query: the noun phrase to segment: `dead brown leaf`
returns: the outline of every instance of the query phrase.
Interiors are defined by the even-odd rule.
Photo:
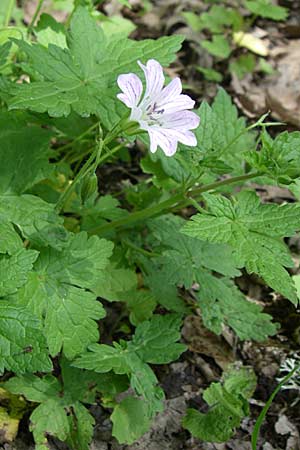
[[[235,360],[234,354],[232,349],[222,336],[218,336],[211,332],[206,328],[204,326],[202,320],[199,316],[188,316],[185,320],[182,334],[192,352],[199,353],[210,357],[214,359],[218,365],[220,367],[224,370],[229,364],[234,362]]]

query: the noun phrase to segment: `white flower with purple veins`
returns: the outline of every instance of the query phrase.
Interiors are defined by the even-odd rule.
[[[117,97],[127,106],[131,109],[130,120],[139,122],[140,128],[148,132],[150,139],[150,151],[154,153],[159,145],[167,156],[172,156],[176,152],[178,141],[189,146],[197,146],[197,141],[195,135],[190,130],[197,128],[199,124],[200,119],[198,115],[188,110],[193,108],[195,103],[189,96],[182,94],[182,85],[179,78],[175,78],[165,87],[163,87],[165,80],[162,67],[157,60],[151,59],[144,65],[138,61],[138,63],[144,72],[146,81],[146,88],[145,93],[142,99],[143,86],[139,77],[133,73],[123,74],[119,76],[117,81],[118,85],[122,91]]]

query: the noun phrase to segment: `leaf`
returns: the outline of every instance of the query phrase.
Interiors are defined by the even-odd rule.
[[[131,290],[120,294],[120,300],[124,301],[130,313],[129,318],[131,323],[136,326],[140,323],[150,319],[156,306],[156,301],[154,297],[150,291],[139,289],[141,290]]]
[[[67,46],[64,25],[58,22],[51,16],[47,14],[43,13],[40,17],[37,25],[34,30],[34,32],[37,38],[38,43],[39,43],[47,48],[49,44],[59,46],[57,47],[66,48]]]
[[[98,341],[99,335],[96,320],[105,317],[105,312],[101,304],[97,302],[94,294],[85,290],[93,287],[99,273],[105,268],[112,251],[112,243],[94,236],[88,238],[85,232],[71,236],[67,247],[61,251],[53,249],[42,249],[35,266],[36,273],[32,274],[27,284],[20,290],[15,298],[17,302],[26,305],[28,309],[40,317],[44,324],[46,336],[50,353],[53,357],[63,348],[66,356],[71,359],[83,351],[90,343]]]
[[[8,58],[12,43],[9,41],[6,42],[0,45],[0,68],[5,65]]]
[[[21,249],[23,249],[23,244],[22,240],[14,228],[12,224],[7,222],[7,223],[4,222],[0,224],[0,253],[4,253],[3,254],[7,253],[10,255]]]
[[[245,0],[245,6],[254,14],[266,18],[278,21],[287,19],[288,14],[288,9],[283,7],[275,5],[269,0]]]
[[[145,285],[149,288],[157,303],[161,305],[168,310],[174,312],[183,314],[187,312],[187,308],[183,300],[179,295],[175,283],[167,282],[166,274],[159,270],[159,266],[155,265],[151,266],[148,265],[147,270],[147,274],[144,279]]]
[[[15,41],[21,50],[27,54],[30,60],[32,69],[41,76],[43,80],[15,86],[13,90],[14,97],[10,102],[10,108],[27,108],[39,112],[47,112],[52,116],[59,117],[69,115],[72,109],[82,116],[93,114],[100,115],[106,126],[111,126],[120,116],[125,109],[116,99],[118,88],[116,84],[116,79],[119,74],[130,72],[141,72],[136,62],[139,58],[143,62],[154,57],[162,64],[167,64],[174,59],[174,54],[179,48],[182,41],[181,36],[164,37],[155,41],[151,40],[135,41],[119,36],[107,38],[91,17],[86,8],[78,7],[72,17],[70,30],[67,36],[68,49],[63,49],[51,44],[46,48],[38,44],[30,45],[23,41]]]
[[[52,375],[46,375],[41,378],[32,374],[25,374],[22,376],[16,376],[12,378],[5,382],[5,387],[10,392],[17,395],[21,394],[25,396],[27,400],[38,403],[41,403],[48,400],[48,399],[57,395],[61,388],[60,384],[57,378]]]
[[[15,194],[20,194],[27,190],[35,184],[49,175],[52,169],[48,161],[50,155],[49,144],[51,133],[37,125],[32,124],[28,125],[25,116],[13,114],[1,110],[0,115],[0,154],[2,162],[0,169],[0,193]]]
[[[251,73],[254,71],[256,63],[254,55],[250,54],[246,54],[248,55],[242,55],[238,58],[231,62],[230,62],[229,66],[229,70],[235,74],[240,79],[244,78],[244,77],[247,73]]]
[[[172,361],[177,360],[181,354],[186,350],[186,346],[177,342],[180,338],[179,328],[181,323],[181,318],[176,315],[169,314],[164,316],[154,315],[150,321],[145,321],[138,325],[136,329],[135,334],[130,344],[129,349],[132,347],[139,357],[144,361],[153,364],[167,364]]]
[[[127,210],[120,208],[120,202],[115,198],[110,195],[100,196],[96,201],[91,202],[84,206],[84,208],[80,207],[74,209],[81,217],[81,229],[89,232],[95,228],[110,221],[115,220],[122,218],[128,214]]]
[[[193,436],[207,442],[226,442],[232,437],[235,428],[239,425],[242,418],[248,415],[248,400],[253,393],[256,386],[256,378],[254,372],[245,367],[238,369],[229,368],[229,370],[223,374],[223,383],[212,383],[204,392],[203,397],[210,407],[209,411],[205,414],[201,413],[194,409],[188,409],[187,414],[183,420],[183,427],[189,430]]]
[[[52,364],[48,356],[48,352],[45,339],[43,335],[40,321],[35,317],[27,312],[25,308],[12,305],[5,301],[1,301],[0,306],[0,371],[2,372],[6,369],[17,373],[32,372],[48,372],[52,370]]]
[[[30,272],[32,268],[34,263],[38,256],[38,252],[32,250],[28,250],[21,248],[9,256],[7,255],[0,255],[0,297],[4,297],[8,295],[13,294],[23,285],[27,282],[28,273]]]
[[[223,6],[213,5],[208,12],[205,12],[198,16],[194,13],[188,12],[183,13],[183,15],[192,29],[196,31],[200,31],[204,29],[208,29],[213,33],[222,33],[226,26],[237,25],[237,24],[241,25],[243,19],[241,15],[236,11],[231,8],[227,8]]]
[[[50,245],[56,248],[60,249],[66,244],[67,238],[67,232],[62,225],[64,219],[55,212],[54,205],[45,202],[38,197],[25,194],[21,196],[9,195],[0,196],[0,221],[11,222],[19,229],[23,237],[29,240],[34,246],[46,246]]]
[[[233,276],[238,276],[239,272],[236,267],[236,261],[229,246],[223,245],[213,245],[182,235],[181,228],[185,222],[174,216],[169,215],[148,222],[150,230],[152,231],[153,235],[163,246],[168,249],[163,252],[162,256],[155,259],[158,264],[159,270],[164,277],[165,283],[170,284],[183,285],[189,289],[197,279],[198,272],[203,268],[211,269],[224,275]],[[153,272],[151,276],[155,276]]]
[[[36,450],[49,450],[47,435],[55,436],[62,441],[66,440],[70,432],[69,422],[64,409],[62,405],[55,399],[51,398],[38,406],[33,412],[30,417],[31,422],[30,429],[33,434],[34,440],[36,444]]]
[[[67,441],[72,448],[77,450],[90,450],[90,443],[92,439],[95,422],[95,420],[86,408],[80,402],[76,402],[73,407],[74,414],[68,416],[71,431]]]
[[[250,339],[263,340],[276,332],[277,326],[271,322],[272,317],[261,312],[261,307],[248,301],[245,297],[227,277],[239,276],[240,272],[236,268],[237,262],[229,246],[199,241],[197,243],[195,238],[182,238],[181,226],[185,221],[170,215],[149,221],[149,227],[156,239],[164,246],[171,246],[172,250],[163,251],[163,256],[154,259],[159,263],[151,273],[150,284],[148,275],[145,280],[151,289],[157,285],[157,298],[160,303],[168,307],[165,303],[166,286],[174,287],[176,295],[176,285],[183,285],[187,288],[192,288],[195,283],[199,284],[198,293],[193,288],[193,294],[197,299],[205,326],[217,334],[221,333],[225,324],[231,327],[241,339]],[[170,302],[170,309],[175,308]],[[218,276],[215,276],[214,272],[218,272]]]
[[[166,316],[155,316],[149,321],[144,322],[138,325],[133,340],[127,343],[123,341],[119,344],[115,343],[113,346],[94,344],[89,347],[89,351],[82,354],[77,358],[73,364],[76,367],[84,369],[92,370],[98,373],[105,373],[112,370],[117,374],[127,374],[130,378],[131,386],[137,394],[147,400],[149,417],[151,417],[158,411],[162,409],[163,392],[157,385],[157,380],[154,373],[146,363],[148,362],[162,364],[178,357],[185,349],[184,345],[176,343],[180,336],[178,329],[181,321],[173,315]]]
[[[104,16],[105,18],[102,23],[102,29],[107,37],[108,36],[115,34],[122,35],[125,37],[127,37],[136,29],[136,25],[130,20],[120,15],[115,15],[108,17]]]
[[[100,271],[93,287],[92,288],[93,292],[99,297],[101,297],[109,301],[121,301],[124,297],[124,293],[131,292],[135,292],[134,290],[137,286],[137,275],[133,270],[121,268],[116,267],[112,262],[106,268],[105,273],[104,271]]]
[[[85,372],[71,367],[66,360],[62,359],[62,383],[52,375],[47,375],[43,377],[28,374],[21,376],[11,378],[5,384],[6,389],[14,394],[23,395],[30,401],[40,403],[30,416],[31,428],[37,448],[43,450],[49,449],[48,442],[48,435],[54,436],[63,441],[67,441],[73,449],[80,450],[88,450],[92,435],[94,420],[87,410],[80,402],[83,401],[93,403],[95,399],[98,376],[94,374]]]
[[[218,278],[213,276],[207,272],[202,271],[198,276],[198,281],[200,285],[199,292],[197,295],[198,303],[201,310],[201,316],[206,327],[217,334],[221,334],[224,325],[230,326],[241,340],[252,339],[259,341],[264,341],[268,336],[276,334],[277,326],[271,322],[272,318],[270,315],[263,313],[261,306],[247,300],[241,291],[239,291],[232,281],[225,278]]]
[[[261,204],[259,198],[253,191],[243,191],[237,195],[235,202],[219,195],[206,195],[205,197],[208,208],[207,213],[198,214],[183,228],[183,232],[187,235],[211,242],[220,243],[226,243],[232,246],[241,266],[245,267],[248,273],[256,273],[262,277],[270,287],[281,293],[296,304],[297,298],[294,283],[284,267],[293,267],[293,262],[287,248],[280,238],[284,236],[291,236],[299,229],[300,207],[295,204],[284,204],[279,206],[274,204]]]
[[[23,243],[21,239],[14,229],[11,223],[0,223],[0,297],[4,297],[11,294],[15,293],[17,289],[26,283],[28,274],[31,270],[34,262],[38,256],[38,252],[31,250],[27,250],[23,247]]]
[[[98,373],[106,373],[112,370],[117,374],[125,374],[128,370],[128,366],[126,363],[126,356],[121,346],[111,346],[104,344],[93,344],[88,347],[89,352],[84,353],[78,357],[73,364],[75,368],[76,367],[95,371]]]
[[[222,59],[228,58],[231,52],[231,49],[229,44],[226,38],[221,35],[213,35],[212,40],[213,41],[205,40],[201,41],[201,46],[204,48],[211,54]]]
[[[238,276],[239,272],[236,268],[236,261],[229,246],[212,245],[192,238],[183,237],[180,231],[185,221],[178,216],[166,215],[159,218],[153,219],[147,222],[150,233],[148,237],[147,246],[151,246],[156,253],[162,253],[162,255],[155,258],[145,259],[142,263],[145,273],[144,283],[151,291],[157,302],[169,310],[181,313],[187,313],[189,310],[177,291],[177,286],[189,288],[197,281],[199,273],[205,268],[210,269],[221,274],[232,276]]]
[[[251,152],[245,156],[250,165],[266,175],[280,183],[287,184],[292,183],[294,179],[300,177],[300,156],[298,151],[300,143],[300,132],[296,131],[290,133],[286,131],[277,135],[274,141],[267,132],[263,131],[261,135],[262,141],[262,146],[259,152]]]
[[[209,167],[213,172],[218,173],[218,167],[221,163],[222,173],[232,172],[238,174],[244,173],[244,154],[250,149],[254,148],[254,142],[253,135],[247,131],[245,120],[243,117],[238,117],[238,112],[229,95],[220,87],[218,93],[210,107],[206,102],[202,102],[200,107],[197,112],[201,119],[200,125],[195,131],[198,143],[197,154],[199,163],[204,167]]]
[[[212,81],[219,83],[223,80],[223,77],[221,73],[211,68],[208,68],[197,66],[196,69],[203,74],[203,75],[207,80]]]
[[[132,397],[125,397],[114,409],[111,418],[113,425],[112,435],[121,443],[131,444],[142,436],[149,429],[150,421],[145,403],[140,399]]]

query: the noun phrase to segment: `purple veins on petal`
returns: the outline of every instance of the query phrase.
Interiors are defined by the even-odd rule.
[[[122,92],[116,96],[131,109],[130,119],[139,122],[140,128],[148,132],[150,139],[150,151],[155,152],[159,146],[167,156],[172,156],[176,152],[178,143],[179,142],[189,146],[197,146],[197,138],[191,130],[197,128],[200,122],[199,116],[193,112],[188,110],[193,109],[195,102],[188,95],[182,94],[182,84],[178,77],[174,79],[164,88],[164,76],[162,67],[156,60],[151,59],[144,66],[139,60],[138,63],[143,71],[145,76],[146,86],[145,92],[142,98],[143,87],[142,83],[138,76],[132,73],[120,75],[117,81]]]
[[[144,66],[139,60],[138,62],[139,66],[143,69],[145,75],[146,83],[146,87],[145,98],[149,97],[154,99],[156,95],[159,95],[163,87],[165,80],[162,67],[156,60],[150,59]]]
[[[136,74],[130,73],[128,74],[124,74],[119,76],[117,80],[118,85],[123,92],[123,93],[117,95],[118,98],[129,107],[137,106],[140,100],[143,88],[142,82]]]

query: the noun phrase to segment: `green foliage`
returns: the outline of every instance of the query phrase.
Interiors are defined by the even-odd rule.
[[[229,66],[229,70],[237,75],[238,78],[241,79],[248,73],[249,73],[253,72],[256,65],[256,63],[255,58],[253,54],[245,54],[247,55],[242,55],[238,58],[230,63]]]
[[[131,385],[140,400],[138,403],[135,399],[128,399],[118,405],[112,416],[114,426],[113,434],[121,439],[121,442],[131,443],[145,432],[149,425],[149,419],[158,411],[162,410],[163,391],[157,385],[156,376],[147,363],[156,364],[166,364],[171,361],[178,358],[185,349],[185,345],[177,343],[180,336],[178,330],[181,321],[177,316],[173,315],[160,316],[156,315],[149,321],[145,321],[138,325],[131,341],[127,342],[123,341],[113,346],[94,344],[89,347],[89,352],[82,354],[73,364],[77,367],[92,370],[98,373],[104,373],[112,371],[118,374],[125,374],[129,376]],[[140,419],[136,421],[137,407],[140,412]]]
[[[234,250],[240,267],[245,267],[248,273],[257,273],[275,290],[281,293],[296,304],[297,298],[294,283],[284,267],[293,267],[293,262],[284,243],[280,239],[285,236],[289,236],[299,229],[299,218],[300,212],[299,205],[289,205],[261,204],[259,198],[253,191],[243,191],[234,199],[230,200],[222,196],[206,195],[205,198],[208,209],[205,213],[194,216],[192,221],[185,225],[183,230],[185,234],[212,242],[229,244]]]
[[[48,372],[52,370],[52,364],[49,357],[45,338],[42,331],[42,327],[40,321],[22,307],[12,305],[8,302],[1,300],[0,307],[0,346],[1,350],[0,355],[0,370],[3,374],[4,369],[10,370],[17,373],[34,372],[40,371],[43,372]]]
[[[210,80],[208,81],[221,82],[223,78],[223,77],[221,73],[213,69],[209,69],[197,66],[197,70],[200,72],[204,75],[205,79]]]
[[[119,118],[123,107],[114,100],[117,92],[116,79],[119,74],[138,70],[136,61],[140,59],[146,61],[153,56],[163,64],[171,62],[174,57],[174,52],[179,49],[182,37],[178,36],[162,38],[156,41],[147,40],[136,42],[117,35],[108,39],[100,28],[96,24],[85,8],[78,7],[72,18],[69,32],[67,36],[68,49],[63,49],[52,43],[47,48],[40,44],[29,44],[22,40],[15,40],[21,51],[26,53],[29,59],[31,71],[38,74],[38,81],[16,85],[12,91],[13,97],[9,104],[11,109],[26,108],[39,112],[46,112],[55,117],[68,116],[72,110],[85,117],[94,114],[99,115],[108,127]]]
[[[29,126],[27,124],[30,118],[25,115],[17,115],[9,114],[3,110],[0,113],[0,151],[2,162],[0,170],[0,192],[7,195],[20,194],[24,192],[39,181],[49,176],[51,168],[48,161],[50,155],[49,144],[51,133],[47,130],[35,125]],[[20,148],[25,149],[20,153]],[[18,175],[22,172],[22,178]]]
[[[254,146],[254,136],[247,132],[246,123],[244,117],[238,117],[238,112],[229,95],[221,87],[211,106],[205,102],[201,103],[198,113],[201,118],[201,125],[196,131],[199,149],[197,155],[202,166],[211,168],[211,170],[217,173],[221,171],[221,173],[232,171],[237,174],[244,172],[243,163],[243,155]]]
[[[180,302],[173,284],[181,287],[192,288],[196,282],[200,288],[195,292],[197,303],[200,308],[205,326],[217,334],[221,334],[224,324],[230,326],[241,339],[248,339],[263,340],[275,333],[277,328],[271,321],[271,316],[261,313],[261,307],[254,303],[249,302],[228,277],[240,276],[237,262],[230,247],[226,245],[213,244],[183,235],[181,229],[185,222],[172,216],[166,216],[148,223],[154,237],[165,249],[161,257],[155,258],[153,262],[154,266],[148,264],[146,282],[152,292],[163,306],[169,309],[180,312],[185,312],[183,301]]]
[[[67,46],[66,41],[65,30],[64,26],[56,21],[53,17],[49,15],[44,13],[40,17],[39,21],[34,31],[37,38],[38,43],[39,43],[47,48],[49,44],[59,46],[57,47],[66,48]]]
[[[209,53],[216,58],[217,64],[221,58],[227,62],[229,71],[240,79],[244,78],[246,74],[254,72],[256,68],[257,58],[252,54],[260,53],[256,51],[254,45],[250,46],[250,41],[255,40],[256,46],[260,44],[259,38],[252,37],[251,30],[247,33],[257,16],[277,21],[286,19],[288,14],[287,8],[273,4],[272,0],[245,0],[242,2],[237,2],[235,9],[224,5],[213,5],[207,10],[200,14],[190,11],[181,13],[189,26],[195,33],[204,32],[209,32],[211,36],[211,40],[203,40],[203,34],[199,43]],[[210,66],[196,69],[201,71],[207,79],[217,82],[221,82],[222,78],[216,69]],[[237,57],[231,56],[232,52],[240,46],[241,42],[241,37],[246,33],[244,41],[249,38],[249,45],[242,45],[253,53],[248,52]],[[270,73],[271,68],[265,59],[260,58],[260,70]],[[253,15],[249,18],[243,6]],[[268,53],[264,53],[263,57]]]
[[[242,16],[236,10],[220,5],[213,5],[208,12],[204,12],[199,16],[191,12],[182,13],[189,25],[196,31],[200,31],[204,29],[208,29],[213,33],[222,33],[226,27],[232,26],[236,27],[240,27],[242,22]]]
[[[6,222],[12,222],[20,232],[23,238],[27,239],[34,245],[38,247],[51,245],[51,246],[60,250],[65,246],[68,238],[67,232],[62,225],[63,220],[55,211],[54,205],[46,202],[40,198],[32,195],[25,194],[20,196],[10,195],[0,195],[0,220]]]
[[[289,133],[286,131],[277,135],[274,141],[267,132],[263,131],[261,135],[262,146],[259,152],[251,152],[246,157],[249,164],[272,179],[280,183],[288,185],[300,176],[300,158],[299,154],[300,136],[300,132],[297,131]]]
[[[105,269],[112,250],[112,243],[95,236],[88,238],[87,233],[83,232],[70,237],[67,246],[61,251],[50,248],[42,250],[35,266],[35,272],[32,272],[27,284],[18,292],[17,301],[25,306],[44,322],[44,329],[51,355],[55,356],[63,347],[65,355],[71,358],[83,351],[89,344],[98,340],[98,328],[95,319],[103,318],[105,314],[103,307],[96,299],[96,295],[84,289],[92,289],[99,273]]]
[[[202,318],[205,326],[217,334],[221,334],[224,325],[230,326],[241,340],[251,339],[259,341],[264,341],[268,336],[276,333],[277,326],[271,322],[271,316],[261,312],[262,308],[258,305],[247,300],[244,295],[240,292],[231,280],[224,278],[217,278],[208,273],[204,272],[198,275],[198,280],[200,284],[199,292],[196,297],[202,314]]]
[[[8,58],[10,49],[12,44],[11,42],[5,42],[5,43],[0,45],[0,68],[5,65],[6,62]]]
[[[221,35],[213,35],[212,41],[206,40],[201,41],[201,46],[206,49],[209,53],[221,59],[225,59],[228,58],[231,52],[231,48],[230,45],[225,37]]]
[[[245,0],[245,6],[255,15],[270,19],[277,21],[284,20],[286,19],[288,14],[288,10],[281,6],[274,5],[271,0]]]
[[[101,376],[73,368],[64,360],[62,362],[62,380],[61,382],[51,374],[47,375],[42,378],[32,374],[28,374],[12,378],[5,384],[5,388],[13,393],[22,395],[31,402],[39,403],[39,405],[33,412],[30,417],[32,430],[37,450],[44,450],[48,449],[48,436],[54,436],[63,441],[67,441],[74,450],[88,450],[93,431],[94,419],[83,404],[88,402],[90,403],[94,402],[97,390],[100,390],[98,384],[101,385]]]
[[[50,437],[58,438],[73,450],[89,450],[95,421],[87,408],[96,402],[109,411],[113,425],[112,433],[120,443],[130,445],[148,431],[155,415],[163,410],[164,394],[155,366],[171,364],[187,349],[180,341],[180,329],[185,316],[200,313],[204,326],[219,336],[227,326],[237,338],[262,341],[276,333],[277,326],[259,304],[243,294],[235,281],[243,268],[262,277],[271,288],[297,303],[296,288],[286,269],[293,266],[292,258],[282,239],[299,231],[299,204],[262,204],[255,193],[244,188],[242,182],[260,181],[288,186],[296,194],[299,184],[299,132],[284,132],[271,138],[263,117],[250,127],[240,115],[230,96],[221,88],[212,103],[202,102],[197,112],[202,123],[195,131],[197,147],[181,146],[172,159],[159,150],[154,154],[148,152],[149,140],[146,133],[138,136],[144,147],[139,170],[139,150],[125,125],[129,111],[115,96],[120,92],[116,80],[120,74],[131,72],[143,75],[138,63],[154,58],[165,66],[174,60],[183,38],[179,35],[136,41],[126,37],[135,25],[121,17],[106,17],[92,0],[65,1],[52,4],[71,14],[63,25],[44,13],[36,24],[26,29],[13,0],[0,5],[0,21],[3,25],[0,37],[0,151],[2,164],[0,170],[0,369],[5,377],[4,387],[14,394],[24,396],[30,404],[30,424],[37,450],[48,450]],[[205,415],[190,410],[184,421],[185,427],[200,439],[219,441],[228,440],[246,413],[255,382],[251,369],[233,369],[225,373],[220,383],[214,383],[203,393],[209,409]],[[254,16],[241,17],[244,12],[221,5],[208,6],[204,14],[184,13],[187,20],[208,39],[199,43],[219,59],[215,68],[197,68],[207,79],[221,81],[227,58],[235,50],[229,69],[240,78],[257,66],[255,57],[236,47],[232,34],[245,29]],[[248,8],[259,8],[263,1],[247,1]],[[267,10],[278,17],[283,8]],[[192,207],[199,211],[191,221]],[[118,158],[122,161],[115,166],[110,166]]]
[[[251,397],[256,387],[256,378],[253,370],[246,367],[235,368],[231,367],[223,375],[221,383],[212,383],[204,392],[203,397],[210,408],[206,414],[201,413],[194,409],[189,409],[183,420],[183,426],[191,432],[191,434],[201,440],[208,442],[226,442],[232,437],[234,430],[240,423],[242,419],[249,414],[249,410],[248,401]]]
[[[132,397],[125,397],[115,408],[111,416],[111,418],[113,425],[113,434],[120,443],[124,443],[131,444],[135,441],[149,429],[150,421],[146,405],[141,399]]]

